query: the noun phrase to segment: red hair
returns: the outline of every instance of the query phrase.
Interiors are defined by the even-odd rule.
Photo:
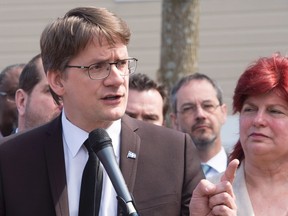
[[[257,60],[250,65],[243,73],[240,77],[237,84],[234,92],[233,101],[233,110],[234,114],[240,112],[246,99],[251,96],[255,96],[264,94],[269,92],[273,90],[277,94],[284,99],[288,101],[288,58],[283,56],[279,53],[275,53],[272,57],[262,57]],[[229,157],[230,161],[236,158],[240,160],[241,163],[245,156],[239,139]]]

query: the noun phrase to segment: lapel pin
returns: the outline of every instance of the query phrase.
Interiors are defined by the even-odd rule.
[[[129,151],[127,155],[127,158],[134,159],[136,159],[136,153],[134,153],[130,151]]]

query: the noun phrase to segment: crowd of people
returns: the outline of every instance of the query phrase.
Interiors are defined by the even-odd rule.
[[[286,185],[286,169],[288,148],[286,144],[288,133],[285,129],[288,124],[288,58],[278,53],[257,59],[241,75],[234,90],[233,105],[234,113],[239,113],[239,140],[235,145],[232,152],[226,152],[221,141],[221,129],[227,118],[227,107],[223,100],[221,87],[210,77],[201,73],[194,73],[181,78],[169,92],[163,84],[159,84],[144,73],[136,72],[138,58],[130,56],[127,48],[131,35],[129,27],[123,19],[104,8],[90,7],[78,7],[70,10],[62,17],[50,22],[43,31],[40,39],[41,53],[36,55],[27,63],[8,66],[0,74],[0,216],[13,215],[68,215],[72,216],[119,215],[130,215],[130,210],[119,204],[119,197],[109,172],[103,168],[103,163],[97,168],[96,175],[101,176],[101,191],[97,185],[99,180],[90,181],[88,188],[96,188],[97,195],[92,195],[93,203],[101,202],[99,206],[91,207],[91,212],[84,211],[81,200],[85,186],[82,177],[92,156],[98,160],[98,152],[87,145],[92,139],[95,129],[102,128],[106,131],[114,151],[115,157],[132,198],[132,204],[139,215],[188,215],[192,216],[211,215],[242,216],[257,215],[287,215],[288,211],[285,199],[288,193]],[[166,124],[167,119],[172,125]]]

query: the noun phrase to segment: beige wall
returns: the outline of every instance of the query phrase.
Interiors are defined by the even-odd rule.
[[[144,73],[148,72],[153,77],[159,63],[160,30],[161,28],[160,18],[161,8],[161,1],[150,1],[120,2],[109,0],[86,1],[80,0],[77,1],[73,0],[0,0],[0,71],[6,66],[13,63],[24,62],[28,61],[32,56],[39,52],[39,39],[42,31],[46,24],[58,17],[63,16],[66,11],[75,6],[88,6],[93,5],[95,6],[106,7],[120,16],[127,21],[133,33],[130,45],[130,55],[139,58],[139,64],[138,71]]]
[[[268,55],[275,51],[280,51],[284,54],[288,53],[288,0],[200,0],[201,7],[200,28],[199,67],[200,72],[205,73],[218,80],[224,91],[225,101],[231,109],[232,96],[236,81],[241,73],[251,61],[261,56]],[[127,1],[97,0],[21,0],[0,0],[0,71],[6,66],[13,63],[25,62],[39,52],[39,37],[46,24],[57,17],[61,16],[72,7],[93,5],[106,7],[122,17],[128,22],[133,33],[130,49],[130,55],[139,58],[138,72],[145,73],[155,78],[155,74],[159,66],[160,56],[161,8],[162,1],[158,0]]]
[[[200,71],[209,75],[217,79],[223,88],[226,102],[230,106],[232,102],[232,96],[236,82],[240,75],[248,64],[262,56],[270,56],[274,51],[279,51],[283,54],[288,54],[288,0],[241,0],[237,1],[233,0],[201,0],[202,11],[201,14],[199,59]]]

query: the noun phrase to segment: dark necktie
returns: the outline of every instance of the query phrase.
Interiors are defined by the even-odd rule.
[[[103,178],[102,167],[100,166],[100,162],[96,154],[92,149],[88,139],[84,142],[84,144],[88,151],[89,155],[89,157],[83,172],[81,186],[80,198],[79,207],[79,216],[98,216],[100,207],[101,196],[102,192],[102,184]]]

